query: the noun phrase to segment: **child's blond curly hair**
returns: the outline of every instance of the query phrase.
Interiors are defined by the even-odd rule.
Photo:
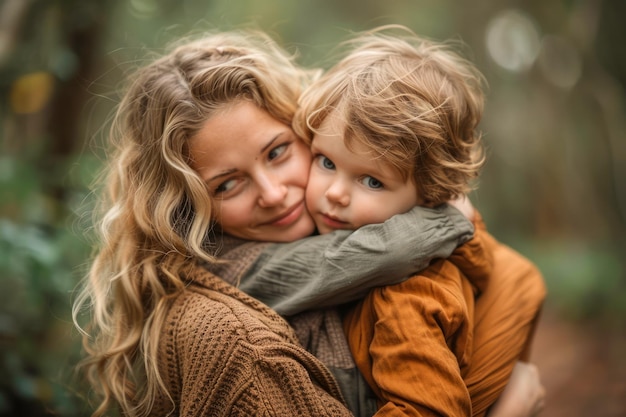
[[[484,160],[484,152],[478,125],[482,115],[484,99],[483,87],[484,79],[475,66],[454,51],[449,43],[434,42],[420,37],[402,26],[386,26],[359,35],[344,44],[351,48],[347,55],[323,76],[309,87],[301,97],[300,105],[293,122],[294,130],[306,141],[310,143],[323,121],[330,116],[339,118],[344,127],[343,137],[349,149],[354,142],[363,144],[373,151],[373,158],[381,158],[396,167],[406,179],[411,176],[425,205],[436,205],[470,191],[472,180],[477,177]]]

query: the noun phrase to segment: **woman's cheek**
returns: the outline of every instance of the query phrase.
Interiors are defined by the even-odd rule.
[[[224,203],[219,204],[216,211],[215,220],[221,227],[224,232],[235,235],[243,225],[250,224],[251,222],[250,218],[252,214],[250,210],[243,210],[241,205],[229,203],[228,204]]]
[[[309,176],[308,183],[306,187],[305,195],[305,199],[307,207],[310,213],[311,212],[316,210],[316,203],[318,198],[319,190],[319,186],[316,180],[315,174],[311,173]]]

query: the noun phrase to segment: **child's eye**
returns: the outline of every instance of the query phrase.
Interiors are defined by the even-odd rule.
[[[361,183],[367,187],[373,189],[379,189],[384,188],[384,184],[375,178],[370,176],[366,176],[361,179]]]
[[[268,158],[270,161],[277,158],[283,154],[286,150],[288,145],[286,144],[282,144],[270,150],[268,154]]]
[[[322,168],[329,170],[334,170],[335,168],[335,164],[329,159],[323,155],[317,155],[318,163]]]

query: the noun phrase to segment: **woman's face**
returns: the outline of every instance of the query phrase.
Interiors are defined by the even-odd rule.
[[[190,140],[191,165],[205,181],[216,205],[215,220],[227,234],[246,239],[279,242],[290,242],[310,235],[314,229],[314,224],[305,206],[305,190],[308,180],[311,157],[309,149],[294,133],[290,127],[273,118],[270,114],[248,101],[241,101],[230,105],[207,121],[197,135]]]

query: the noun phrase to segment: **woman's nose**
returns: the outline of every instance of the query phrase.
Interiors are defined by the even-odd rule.
[[[259,177],[258,183],[260,194],[259,193],[258,206],[265,208],[272,207],[283,203],[287,194],[287,186],[273,176],[267,175]]]
[[[348,206],[350,203],[350,196],[347,188],[342,181],[338,180],[331,183],[327,190],[325,194],[326,198],[331,202],[343,206]]]

